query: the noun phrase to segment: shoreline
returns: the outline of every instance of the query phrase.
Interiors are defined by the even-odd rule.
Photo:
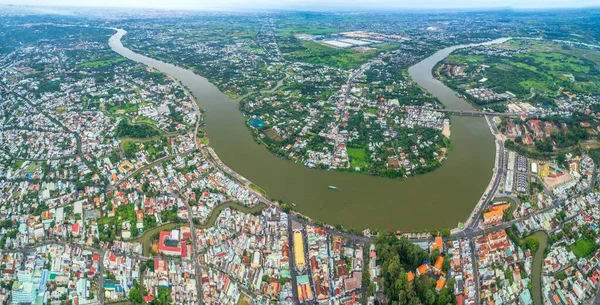
[[[476,161],[480,164],[473,164],[471,150],[467,150],[468,164],[451,157],[444,165],[426,174],[420,174],[405,180],[400,187],[397,180],[368,175],[350,175],[342,171],[319,171],[319,174],[312,174],[309,168],[274,158],[271,152],[257,144],[254,139],[240,139],[234,142],[223,142],[223,131],[220,139],[214,129],[223,125],[223,115],[235,108],[236,113],[240,113],[236,103],[221,103],[232,99],[225,100],[223,94],[215,91],[205,78],[199,82],[210,87],[194,86],[189,87],[197,101],[203,101],[202,106],[207,108],[207,126],[213,127],[205,133],[210,133],[211,144],[217,145],[217,148],[201,145],[202,151],[207,153],[222,170],[248,188],[253,183],[268,192],[270,196],[289,202],[298,202],[298,209],[294,213],[323,224],[340,224],[347,228],[355,226],[361,229],[367,228],[380,230],[389,229],[401,229],[406,232],[421,232],[435,228],[452,228],[473,210],[471,204],[463,204],[459,211],[454,211],[454,216],[430,221],[426,223],[413,221],[427,215],[428,209],[415,210],[409,217],[406,212],[416,202],[422,202],[433,207],[444,201],[461,202],[471,202],[475,196],[472,182],[479,188],[483,181],[474,177],[481,176],[487,157]],[[149,58],[127,49],[118,41],[126,32],[118,29],[116,34],[110,40],[112,49],[123,56],[154,68],[177,79],[185,86],[189,86],[196,76],[189,70]],[[432,187],[439,181],[450,174],[455,176],[465,169],[472,169],[471,175],[463,176],[456,186],[445,186],[437,193],[422,193],[418,185]],[[375,201],[376,205],[375,210],[389,210],[386,219],[369,219],[360,221],[360,213],[349,215],[350,211],[364,208],[364,200]],[[248,157],[242,157],[237,149],[231,150],[227,143],[241,143],[252,142],[252,146],[242,148],[250,151]],[[468,137],[464,136],[465,127],[463,123],[455,128],[464,134],[458,138],[457,146],[461,146]],[[302,178],[309,184],[299,186],[288,185],[286,180]],[[324,214],[323,205],[314,202],[330,202],[328,209],[335,209],[342,212]],[[487,133],[479,130],[481,125],[477,122],[477,138],[488,138]],[[341,191],[333,192],[326,189],[326,185],[337,185]],[[259,177],[245,178],[248,170],[259,173]],[[398,201],[393,193],[405,194],[404,200]],[[269,173],[269,169],[277,168],[284,175]],[[247,125],[242,123],[229,131],[238,130],[240,125],[247,131]],[[263,202],[274,204],[263,196],[259,196]],[[215,159],[215,151],[226,154]],[[459,155],[466,153],[465,149],[460,149]],[[304,215],[320,216],[315,219]],[[239,168],[241,162],[250,161]],[[214,121],[214,117],[220,117],[220,121]],[[242,169],[239,173],[231,168]],[[258,166],[263,170],[253,171]],[[392,202],[402,203],[390,206]],[[399,218],[392,215],[406,215]],[[357,188],[357,183],[364,187]],[[441,196],[446,193],[451,197]],[[485,179],[489,177],[486,170]],[[471,188],[463,189],[470,184]],[[231,156],[235,156],[232,164]],[[267,158],[263,152],[269,154]]]

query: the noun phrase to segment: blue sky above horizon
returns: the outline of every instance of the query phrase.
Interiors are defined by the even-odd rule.
[[[354,8],[367,9],[383,9],[387,8],[391,9],[412,8],[416,9],[463,8],[497,8],[502,7],[525,8],[566,8],[589,7],[593,6],[600,7],[600,0],[421,0],[417,1],[411,0],[0,0],[0,4],[28,5],[37,6],[77,6],[100,7],[129,7],[171,9],[194,9],[198,10],[207,9],[233,10],[248,9],[309,9],[314,10],[325,9],[345,9],[350,10]]]

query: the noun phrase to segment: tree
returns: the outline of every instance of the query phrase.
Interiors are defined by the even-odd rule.
[[[170,289],[167,287],[160,287],[158,290],[158,294],[157,296],[152,302],[153,305],[167,305],[172,304],[172,300],[171,293]]]
[[[436,295],[432,287],[431,289],[427,289],[424,294],[424,300],[426,305],[432,305],[434,304],[436,299]]]
[[[134,287],[132,287],[129,291],[129,301],[135,304],[135,305],[142,304],[143,304],[143,299],[140,292],[138,282],[137,284],[137,280],[134,280]]]

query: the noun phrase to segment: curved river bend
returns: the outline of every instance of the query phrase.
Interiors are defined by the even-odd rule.
[[[310,169],[300,164],[277,158],[263,146],[258,145],[253,139],[245,124],[245,118],[239,110],[237,103],[230,99],[204,78],[188,70],[138,54],[124,47],[119,39],[127,32],[119,30],[109,40],[110,47],[122,56],[157,69],[176,78],[189,88],[201,106],[207,110],[205,129],[210,139],[210,144],[224,163],[265,190],[272,197],[297,204],[298,211],[312,218],[331,224],[341,224],[348,227],[390,229],[407,229],[416,230],[455,227],[458,222],[465,221],[483,193],[491,178],[495,150],[492,136],[484,119],[452,116],[451,140],[453,148],[443,166],[437,170],[402,181],[359,174]],[[471,108],[467,102],[456,97],[454,92],[433,78],[431,73],[433,66],[457,48],[466,46],[445,48],[410,68],[409,72],[415,81],[441,100],[448,108],[461,109]],[[328,190],[327,185],[337,185],[339,190]]]

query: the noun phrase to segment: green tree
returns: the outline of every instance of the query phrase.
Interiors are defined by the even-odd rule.
[[[152,302],[153,305],[167,305],[172,304],[172,300],[171,293],[170,289],[167,287],[160,287],[158,290],[158,294],[157,296]]]

